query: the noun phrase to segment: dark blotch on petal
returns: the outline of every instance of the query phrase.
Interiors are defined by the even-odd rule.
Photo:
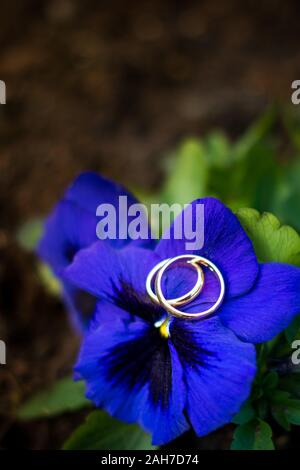
[[[121,384],[128,389],[128,393],[132,393],[133,389],[138,390],[148,383],[149,383],[150,398],[154,404],[159,404],[164,407],[168,406],[172,383],[172,373],[170,352],[167,341],[161,337],[158,329],[154,327],[150,327],[146,334],[132,341],[121,343],[111,350],[106,357],[102,357],[101,361],[106,363],[108,379],[117,385]]]
[[[152,399],[154,404],[160,403],[162,407],[167,407],[169,403],[170,394],[172,383],[172,368],[170,352],[167,341],[160,338],[161,347],[157,349],[153,355],[152,359],[152,363],[150,381],[150,395]]]
[[[181,361],[191,365],[196,364],[204,367],[206,364],[206,358],[214,356],[213,352],[199,345],[197,341],[191,328],[185,328],[185,325],[190,327],[194,320],[172,320],[171,339],[177,351]]]
[[[120,281],[121,289],[115,288],[115,296],[113,300],[118,307],[123,309],[132,315],[140,318],[152,325],[163,316],[164,312],[165,311],[151,301],[147,293],[143,294],[139,293],[130,285],[124,282]]]
[[[77,247],[76,247],[70,243],[65,247],[64,251],[64,255],[67,262],[70,263],[73,261],[74,257],[76,254],[79,248]]]

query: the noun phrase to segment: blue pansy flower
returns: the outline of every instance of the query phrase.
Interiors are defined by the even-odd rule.
[[[54,273],[62,282],[64,300],[71,315],[71,319],[76,327],[80,331],[86,327],[96,308],[96,299],[71,285],[67,280],[63,280],[61,276],[62,270],[70,264],[78,250],[89,246],[98,240],[96,232],[96,227],[99,220],[96,216],[97,207],[103,203],[109,203],[118,210],[119,196],[127,196],[128,207],[138,202],[135,197],[122,186],[111,181],[93,172],[86,172],[77,177],[66,191],[63,197],[55,207],[45,222],[44,232],[37,249],[38,254],[52,269]],[[150,243],[141,240],[133,241],[127,238],[123,239],[116,238],[115,240],[108,239],[107,242],[117,250],[131,243],[138,245]]]
[[[249,395],[256,368],[255,344],[269,340],[285,328],[300,310],[300,269],[286,264],[274,263],[259,264],[251,242],[235,215],[219,201],[211,197],[193,202],[190,208],[199,203],[204,204],[205,240],[203,248],[194,253],[210,260],[219,268],[225,280],[226,292],[224,302],[212,317],[200,320],[189,320],[172,317],[166,326],[164,309],[150,301],[145,285],[148,274],[160,261],[187,253],[185,238],[177,239],[174,235],[183,219],[179,217],[175,221],[170,232],[170,239],[162,239],[153,250],[130,245],[118,250],[100,241],[77,253],[72,264],[65,269],[64,276],[71,283],[99,299],[93,321],[85,336],[75,370],[77,376],[86,382],[88,398],[117,418],[129,422],[136,422],[153,435],[153,444],[164,445],[192,427],[200,437],[231,421]],[[182,309],[190,313],[198,312],[215,302],[219,288],[214,276],[208,272],[204,289],[197,298]],[[177,270],[169,272],[164,288],[169,298],[180,297],[192,275]]]

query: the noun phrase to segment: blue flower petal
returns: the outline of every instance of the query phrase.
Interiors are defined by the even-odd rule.
[[[126,231],[130,223],[136,216],[127,214],[125,218],[122,210],[119,214],[119,197],[127,197],[126,205],[128,210],[133,205],[140,202],[127,190],[123,186],[92,172],[87,172],[81,174],[73,183],[67,191],[65,195],[65,199],[69,200],[83,208],[95,216],[97,207],[101,204],[110,204],[115,208],[117,216],[116,221],[116,232],[118,235],[120,223]],[[155,244],[150,238],[151,231],[148,225],[148,220],[146,212],[143,212],[142,217],[149,237],[145,240],[141,239],[134,240],[128,238],[106,239],[114,248],[121,248],[130,243],[139,246],[151,247]],[[96,233],[96,224],[95,231]]]
[[[39,255],[44,261],[48,263],[56,274],[60,275],[61,269],[71,263],[78,250],[91,244],[97,240],[96,231],[97,218],[93,215],[72,202],[64,200],[57,204],[55,209],[45,222],[44,234],[38,246],[37,250]]]
[[[99,205],[103,203],[112,205],[118,213],[119,201],[119,196],[127,196],[128,207],[138,202],[132,195],[121,186],[94,173],[89,172],[82,174],[77,178],[66,192],[63,199],[56,206],[46,221],[44,233],[38,248],[38,253],[56,272],[71,262],[76,252],[80,249],[88,246],[95,241],[98,240],[96,232],[97,224],[99,221],[96,215],[96,210]],[[116,248],[120,248],[130,243],[146,246],[147,243],[152,246],[152,241],[138,240],[134,241],[129,238],[112,240],[108,239],[108,243]]]
[[[249,342],[257,343],[264,342],[269,340],[286,328],[296,315],[300,313],[300,268],[284,264],[276,263],[269,263],[260,265],[260,273],[257,281],[252,291],[241,297],[226,302],[222,307],[219,314],[220,318],[224,325],[231,329],[242,339]]]
[[[163,237],[169,236],[170,239],[161,239],[156,248],[156,252],[163,258],[167,258],[191,252],[207,258],[216,264],[224,276],[226,284],[226,296],[229,298],[239,295],[250,290],[254,283],[258,274],[259,268],[252,244],[236,216],[225,206],[219,200],[212,198],[205,198],[194,201],[185,209],[183,214],[176,218],[171,228],[169,234],[167,230]],[[183,220],[192,219],[194,228],[196,228],[196,208],[198,204],[204,204],[204,245],[201,249],[193,250],[188,250],[186,243],[190,241],[184,236],[176,240],[176,234],[178,234],[182,228]],[[201,230],[203,226],[197,228]]]
[[[92,330],[97,329],[98,327],[106,325],[109,332],[114,327],[114,323],[119,324],[120,320],[124,326],[136,320],[140,320],[140,318],[136,318],[129,312],[116,305],[111,303],[104,300],[98,300],[96,305],[94,317],[90,323],[88,333]]]
[[[173,440],[189,429],[190,425],[187,420],[183,412],[186,402],[186,387],[183,380],[183,371],[181,363],[179,359],[178,354],[171,341],[169,341],[168,345],[170,357],[170,363],[171,375],[169,392],[167,397],[165,396],[168,382],[166,376],[166,364],[162,363],[158,365],[154,364],[157,369],[155,372],[155,385],[160,384],[158,398],[153,402],[153,383],[150,382],[150,387],[148,391],[148,395],[139,419],[140,423],[146,430],[152,434],[152,441],[153,445],[163,445]]]
[[[96,209],[102,203],[112,204],[118,212],[119,204],[119,196],[126,196],[128,207],[138,202],[132,195],[121,186],[92,172],[88,172],[80,175],[67,190],[63,198],[55,207],[45,223],[44,233],[37,249],[39,255],[52,269],[57,276],[61,277],[62,269],[71,263],[76,253],[81,249],[89,246],[98,240],[96,230],[99,221],[96,215]],[[83,293],[66,281],[63,281],[63,297],[71,316],[71,320],[80,331],[84,329],[93,311],[87,312],[86,308],[82,309],[81,306],[87,304],[77,301],[82,299]],[[116,240],[106,240],[105,244],[120,248],[128,244],[152,246],[153,242],[149,240],[144,240],[118,239]],[[92,302],[88,302],[88,307],[92,306]]]
[[[146,249],[129,246],[119,250],[114,249],[104,242],[98,241],[91,246],[82,250],[76,255],[72,264],[65,269],[64,274],[64,278],[80,288],[100,298],[111,300],[116,298],[116,294],[123,291],[125,285],[139,295],[146,295],[146,279],[149,272],[160,260],[159,256],[155,252]]]
[[[134,196],[121,185],[114,182],[94,172],[84,172],[78,176],[67,190],[65,194],[65,199],[74,202],[82,208],[95,215],[97,207],[102,203],[109,203],[117,208],[119,203],[119,196],[127,196],[128,201],[128,205],[130,205],[138,202]]]
[[[92,327],[89,333],[85,337],[76,369],[76,375],[86,381],[87,387],[87,397],[93,401],[98,407],[102,407],[115,417],[128,422],[138,422],[144,429],[153,434],[153,444],[163,444],[175,438],[186,430],[189,426],[183,414],[183,409],[185,402],[185,388],[182,378],[182,368],[173,346],[169,345],[168,341],[160,337],[159,331],[152,325],[140,320],[129,321],[126,313],[120,315],[120,311],[115,312],[115,305],[105,304],[107,318],[111,320]]]
[[[186,409],[190,422],[198,435],[202,436],[230,422],[243,403],[249,395],[256,370],[255,361],[255,350],[254,346],[241,341],[228,329],[223,326],[217,317],[201,321],[193,321],[173,320],[170,326],[171,340],[177,351],[184,370],[184,378],[187,389],[187,404]]]

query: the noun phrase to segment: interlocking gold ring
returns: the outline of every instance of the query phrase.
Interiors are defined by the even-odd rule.
[[[201,291],[203,287],[204,283],[204,274],[202,268],[198,264],[194,264],[192,260],[184,264],[188,266],[192,266],[196,269],[197,273],[197,280],[194,286],[190,291],[183,295],[177,298],[166,300],[170,305],[175,306],[183,305],[193,300]],[[162,261],[155,266],[149,273],[147,277],[146,284],[146,288],[149,296],[155,303],[160,304],[160,302],[157,296],[153,291],[152,286],[152,281],[154,277],[161,268],[168,262],[173,260],[175,258],[169,258]]]
[[[190,319],[196,319],[208,317],[216,311],[223,302],[225,294],[225,284],[223,276],[217,266],[209,260],[201,256],[190,254],[192,255],[180,255],[173,258],[169,258],[158,263],[148,274],[146,282],[146,290],[152,301],[164,308],[169,314],[179,318]],[[195,286],[188,292],[180,297],[173,299],[166,299],[163,294],[161,284],[163,275],[170,266],[185,261],[188,266],[192,266],[196,269],[198,276]],[[206,267],[216,275],[219,281],[220,287],[220,291],[219,296],[215,303],[210,308],[198,313],[191,313],[183,312],[175,307],[188,304],[198,296],[204,285],[204,273],[201,267],[201,265]],[[155,278],[155,293],[153,292],[152,285],[154,276]]]

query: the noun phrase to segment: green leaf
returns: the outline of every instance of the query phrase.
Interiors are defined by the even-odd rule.
[[[212,164],[210,167],[210,178],[208,182],[209,194],[215,195],[234,210],[243,207],[267,208],[271,210],[271,203],[280,177],[280,173],[274,151],[274,144],[268,134],[274,122],[276,114],[272,108],[261,118],[234,144],[230,145],[227,139],[220,133],[215,133],[204,139],[205,152]]]
[[[282,185],[278,190],[273,202],[272,211],[276,213],[284,222],[289,224],[299,231],[300,229],[300,221],[299,217],[300,207],[300,187],[299,183],[300,175],[300,161],[298,157],[295,161],[286,168],[282,168],[281,170],[283,177]]]
[[[297,106],[287,106],[282,109],[281,117],[282,115],[282,121],[285,128],[289,136],[290,140],[298,151],[300,151],[300,131],[299,133],[300,125],[300,114]]]
[[[273,418],[277,421],[277,423],[285,429],[285,430],[290,431],[291,427],[291,426],[287,418],[284,410],[283,407],[277,406],[271,408],[271,410]]]
[[[271,403],[277,405],[285,405],[290,399],[290,393],[286,391],[282,390],[275,390],[271,397]]]
[[[258,258],[262,262],[267,262],[274,261],[292,264],[300,266],[300,235],[292,228],[281,224],[275,216],[269,213],[260,214],[257,210],[245,208],[237,211],[237,215],[248,235],[252,241]]]
[[[293,399],[289,399],[285,404],[285,414],[288,421],[292,424],[296,425],[300,425],[300,400]]]
[[[267,417],[269,409],[269,406],[268,401],[266,397],[261,397],[263,398],[259,399],[256,405],[257,411],[258,416],[262,419],[264,419]]]
[[[286,422],[296,425],[300,425],[300,400],[291,397],[290,392],[282,390],[275,390],[271,398],[272,413],[277,421],[281,421],[281,425],[285,426]],[[290,388],[293,395],[294,386],[298,384],[290,382]],[[280,381],[280,386],[284,386],[284,381]]]
[[[262,385],[264,391],[269,391],[273,390],[277,387],[278,383],[279,380],[278,375],[275,371],[271,371],[263,378]]]
[[[43,230],[43,219],[36,218],[26,223],[18,230],[17,235],[17,240],[20,245],[24,250],[29,251],[34,251],[41,237]],[[49,293],[56,296],[59,296],[61,291],[61,287],[60,283],[51,270],[46,264],[42,263],[38,263],[37,268],[37,272],[39,279]]]
[[[235,415],[232,422],[236,424],[240,424],[241,425],[246,423],[252,420],[255,416],[255,411],[252,405],[248,399],[243,405],[239,412]]]
[[[43,228],[43,223],[42,219],[36,218],[27,222],[22,226],[20,228],[17,233],[17,240],[21,247],[28,251],[33,251],[35,248],[41,236]]]
[[[232,159],[231,148],[230,144],[227,138],[223,132],[219,131],[214,131],[207,136],[204,141],[205,153],[205,157],[209,166],[221,169],[226,168],[232,163]]]
[[[290,374],[280,378],[279,385],[280,389],[290,393],[294,398],[300,398],[300,376],[299,372],[294,374]]]
[[[77,410],[91,405],[91,402],[86,399],[84,395],[85,391],[84,382],[75,382],[71,377],[67,377],[58,381],[48,390],[41,392],[32,398],[21,407],[18,413],[18,418],[21,420],[29,420],[58,415],[63,413]]]
[[[272,127],[275,121],[277,114],[277,110],[273,106],[249,128],[245,133],[238,141],[233,148],[234,159],[241,159],[245,157],[251,149],[265,137],[268,133]]]
[[[160,200],[161,200],[170,204],[176,203],[181,204],[185,204],[205,195],[206,193],[206,186],[208,174],[208,170],[203,147],[200,141],[193,139],[189,139],[180,146],[175,155],[170,162],[169,174],[161,193]]]
[[[96,410],[92,412],[88,417],[85,423],[80,426],[71,436],[64,445],[64,450],[146,450],[155,449],[151,445],[151,437],[143,431],[136,425],[129,425],[119,421],[111,417],[104,412]]]
[[[264,421],[258,419],[242,425],[237,428],[234,433],[233,440],[231,447],[232,450],[274,450],[274,445],[272,439],[272,431],[269,425]]]

